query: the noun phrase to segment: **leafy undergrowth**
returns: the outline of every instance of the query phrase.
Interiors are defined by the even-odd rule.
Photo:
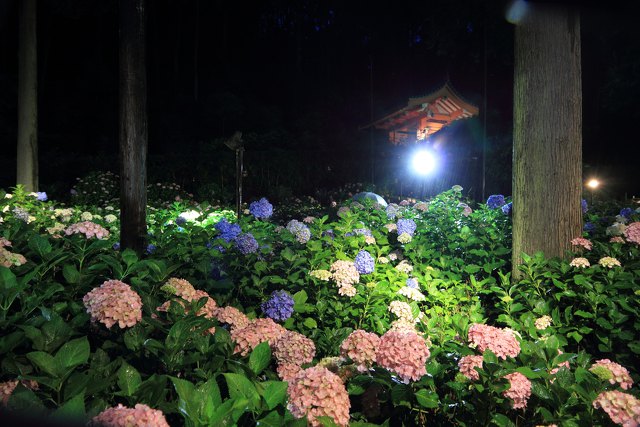
[[[584,213],[589,224],[565,262],[538,254],[526,257],[521,281],[510,281],[510,204],[496,196],[478,207],[465,200],[458,186],[426,202],[406,201],[384,207],[365,200],[322,209],[314,200],[280,208],[263,199],[252,203],[238,222],[231,210],[171,198],[148,210],[149,245],[142,259],[130,250],[118,250],[119,211],[110,194],[95,204],[69,207],[45,200],[44,194],[1,193],[0,271],[0,396],[5,407],[81,423],[91,420],[108,423],[129,415],[141,425],[233,425],[464,425],[596,425],[640,421],[637,381],[640,349],[639,333],[640,214],[634,210]],[[79,185],[86,198],[94,193]]]

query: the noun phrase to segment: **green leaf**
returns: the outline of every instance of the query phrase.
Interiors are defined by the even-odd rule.
[[[140,386],[142,382],[141,375],[134,367],[123,361],[121,366],[118,371],[118,385],[124,394],[124,396],[132,396]]]
[[[424,389],[419,389],[415,394],[416,399],[419,404],[423,407],[428,408],[437,408],[439,405],[439,399],[438,394],[430,390]]]
[[[57,377],[61,376],[61,368],[56,359],[48,353],[39,351],[26,354],[27,358],[31,361],[42,371],[54,377]]]
[[[72,340],[63,345],[58,351],[55,357],[56,361],[64,368],[69,369],[78,366],[87,362],[90,354],[90,347],[87,336]]]
[[[170,378],[179,397],[178,410],[183,416],[189,420],[194,421],[197,419],[196,409],[191,405],[194,401],[195,387],[191,382],[174,377],[170,377]]]
[[[77,394],[63,405],[56,410],[52,415],[53,418],[62,419],[70,423],[74,421],[78,422],[83,421],[86,415],[84,400],[84,392],[82,392]]]
[[[256,426],[276,427],[280,427],[284,425],[284,421],[282,416],[276,411],[271,411],[264,417],[258,420],[257,421]]]
[[[546,385],[542,385],[538,382],[532,381],[531,384],[531,390],[533,394],[544,400],[551,400],[553,399],[552,395],[549,390],[549,389]]]
[[[494,414],[491,420],[493,423],[501,427],[510,427],[515,426],[511,420],[506,416],[502,414],[496,413],[498,414]]]
[[[221,394],[215,378],[212,378],[198,387],[194,396],[198,405],[198,412],[202,418],[210,419],[213,415],[216,407],[220,406],[222,402]]]
[[[138,258],[134,250],[129,249],[125,249],[121,254],[122,258],[128,267],[130,267],[134,264],[138,262]]]
[[[31,250],[36,253],[42,258],[47,254],[52,251],[52,247],[48,240],[38,234],[33,234],[28,242],[28,245]]]
[[[267,384],[263,392],[263,398],[266,403],[269,410],[273,409],[280,404],[284,404],[287,394],[288,383],[279,381],[272,381],[262,384]]]
[[[63,267],[63,275],[68,284],[75,284],[79,283],[80,279],[80,274],[79,272],[74,265],[70,264],[65,264]]]
[[[394,404],[399,405],[410,406],[409,402],[411,397],[411,391],[409,386],[404,384],[398,384],[392,388],[391,392],[391,396]]]
[[[528,367],[520,367],[515,370],[520,373],[521,373],[529,379],[534,379],[539,378],[543,375],[541,372],[537,372]]]
[[[318,326],[316,321],[312,318],[309,317],[305,319],[303,323],[304,326],[310,329],[314,329]]]
[[[249,359],[249,367],[256,375],[261,373],[271,362],[271,352],[269,344],[267,341],[265,341],[256,346],[251,353]]]
[[[306,291],[302,290],[297,292],[293,295],[294,304],[297,305],[301,305],[305,303],[307,301],[308,297]]]
[[[254,409],[258,406],[260,399],[259,395],[254,384],[243,375],[232,373],[224,373],[224,374],[229,390],[230,397],[240,399],[244,398],[248,400],[249,407],[250,411]]]
[[[469,274],[473,274],[478,272],[481,268],[480,266],[474,264],[470,264],[465,266],[464,271]]]
[[[577,316],[579,316],[585,318],[593,318],[594,316],[592,313],[586,312],[582,310],[578,310],[573,313]]]

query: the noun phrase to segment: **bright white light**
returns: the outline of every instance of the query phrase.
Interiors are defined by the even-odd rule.
[[[600,184],[598,180],[596,179],[592,179],[587,182],[587,186],[591,188],[592,189],[596,189],[599,185]]]
[[[420,175],[426,175],[433,171],[435,167],[436,163],[435,159],[432,153],[428,151],[423,149],[418,151],[414,153],[412,160],[412,166],[415,172]]]
[[[179,216],[187,220],[188,221],[192,221],[199,217],[202,214],[194,210],[188,210],[190,211],[182,212]]]

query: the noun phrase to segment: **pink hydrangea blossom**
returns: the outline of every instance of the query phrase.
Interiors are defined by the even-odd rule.
[[[198,301],[203,298],[206,298],[206,304],[200,308],[196,314],[198,316],[202,316],[208,319],[213,319],[218,309],[217,304],[208,294],[207,292],[200,290],[195,290],[191,284],[187,281],[182,279],[174,279],[170,286],[168,281],[162,288],[171,292],[173,290],[174,294],[181,297],[181,299],[176,301],[178,303],[188,312],[188,308],[186,302]],[[167,301],[160,306],[155,310],[162,312],[167,312],[172,301]],[[211,334],[215,334],[215,327],[212,327],[207,330]]]
[[[620,236],[613,236],[615,237],[611,237],[609,241],[611,243],[625,243],[625,240]]]
[[[587,258],[581,257],[576,257],[570,262],[570,266],[578,268],[586,268],[590,266],[590,264]]]
[[[633,222],[627,226],[624,232],[625,237],[628,242],[633,243],[640,246],[640,222]]]
[[[185,279],[175,278],[172,277],[168,279],[166,283],[161,287],[161,290],[180,297],[188,301],[192,301],[196,293],[196,291],[192,284]]]
[[[380,343],[380,337],[374,333],[370,333],[363,330],[354,330],[342,343],[340,349],[341,356],[349,358],[356,363],[358,371],[363,372],[370,368],[376,361],[376,350]]]
[[[13,253],[1,246],[0,247],[0,265],[9,268],[16,266],[16,267],[24,264],[27,262],[25,257],[22,255],[17,253]]]
[[[85,221],[73,224],[69,226],[65,229],[65,235],[78,234],[82,234],[88,239],[95,237],[95,238],[100,239],[105,239],[109,237],[109,231],[97,224],[90,221]]]
[[[236,308],[231,306],[224,306],[226,307],[219,308],[214,312],[214,316],[219,322],[229,324],[231,328],[231,332],[237,329],[241,329],[249,325],[250,321],[246,315]]]
[[[640,400],[634,396],[620,391],[615,390],[613,391],[607,391],[600,393],[593,403],[593,407],[597,409],[602,408],[609,416],[614,423],[627,427],[637,427],[640,423]]]
[[[83,302],[88,312],[91,316],[91,320],[103,323],[107,328],[111,328],[116,322],[122,328],[134,326],[142,317],[142,302],[140,297],[129,285],[117,280],[107,280],[99,287],[95,288],[83,297]]]
[[[261,318],[253,320],[245,327],[241,329],[235,328],[231,333],[231,338],[237,344],[233,353],[239,353],[244,357],[259,344],[268,341],[270,346],[274,346],[287,329],[276,323],[270,318]]]
[[[520,352],[520,344],[516,339],[513,333],[510,331],[482,324],[474,324],[469,328],[468,337],[472,347],[476,347],[479,351],[483,352],[488,348],[498,357],[506,360],[507,356],[516,357]]]
[[[290,382],[304,369],[300,365],[293,363],[278,363],[277,367],[277,371],[278,377],[283,381]]]
[[[407,331],[392,330],[387,332],[381,337],[379,346],[376,352],[376,362],[380,366],[399,375],[403,382],[408,383],[412,380],[416,381],[426,374],[426,369],[425,364],[430,355],[430,352],[424,339],[415,332]]]
[[[349,413],[350,407],[349,396],[345,387],[339,376],[325,368],[316,366],[301,371],[289,384],[287,392],[289,398],[288,408],[295,418],[301,418],[306,416],[310,426],[319,427],[323,425],[317,418],[323,416],[331,417],[338,426],[348,426],[350,417]]]
[[[602,359],[595,362],[589,370],[597,374],[599,368],[604,368],[606,371],[606,378],[612,385],[618,383],[623,389],[627,390],[631,388],[633,384],[633,380],[630,375],[627,369],[617,363],[613,362],[608,359]]]
[[[571,240],[571,244],[576,247],[585,249],[586,250],[591,250],[592,248],[592,242],[585,238],[579,237]]]
[[[568,369],[570,368],[570,364],[568,360],[565,361],[560,363],[559,362],[558,366],[550,370],[549,374],[551,375],[555,375],[560,369],[564,367]],[[558,349],[558,354],[560,355],[564,353],[562,351]],[[553,383],[554,379],[553,378],[549,381]]]
[[[308,363],[310,363],[315,355],[315,344],[312,340],[297,332],[293,331],[285,331],[273,346],[273,354],[279,364],[284,363],[302,365]]]
[[[39,385],[36,381],[32,380],[20,380],[22,381],[15,380],[10,381],[2,382],[0,384],[0,406],[6,406],[11,395],[17,386],[19,382],[25,387],[32,390],[39,390]]]
[[[510,382],[510,388],[504,391],[502,395],[513,400],[512,405],[514,409],[525,409],[529,398],[531,394],[531,382],[522,374],[518,372],[516,372],[503,376]]]
[[[470,380],[475,381],[479,379],[479,374],[475,368],[479,368],[482,369],[483,365],[483,356],[470,355],[462,357],[458,363],[459,368],[461,373]]]
[[[136,404],[134,408],[128,408],[119,403],[118,406],[109,408],[92,418],[90,425],[95,426],[124,427],[169,427],[162,411],[151,408],[144,404]]]

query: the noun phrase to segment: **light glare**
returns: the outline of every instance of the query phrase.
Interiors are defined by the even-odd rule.
[[[596,189],[599,185],[600,184],[598,180],[596,179],[592,179],[587,182],[587,186],[592,189]]]
[[[432,172],[435,167],[435,159],[433,155],[428,151],[424,150],[420,150],[415,153],[412,160],[412,166],[415,172],[421,175],[426,175]]]

